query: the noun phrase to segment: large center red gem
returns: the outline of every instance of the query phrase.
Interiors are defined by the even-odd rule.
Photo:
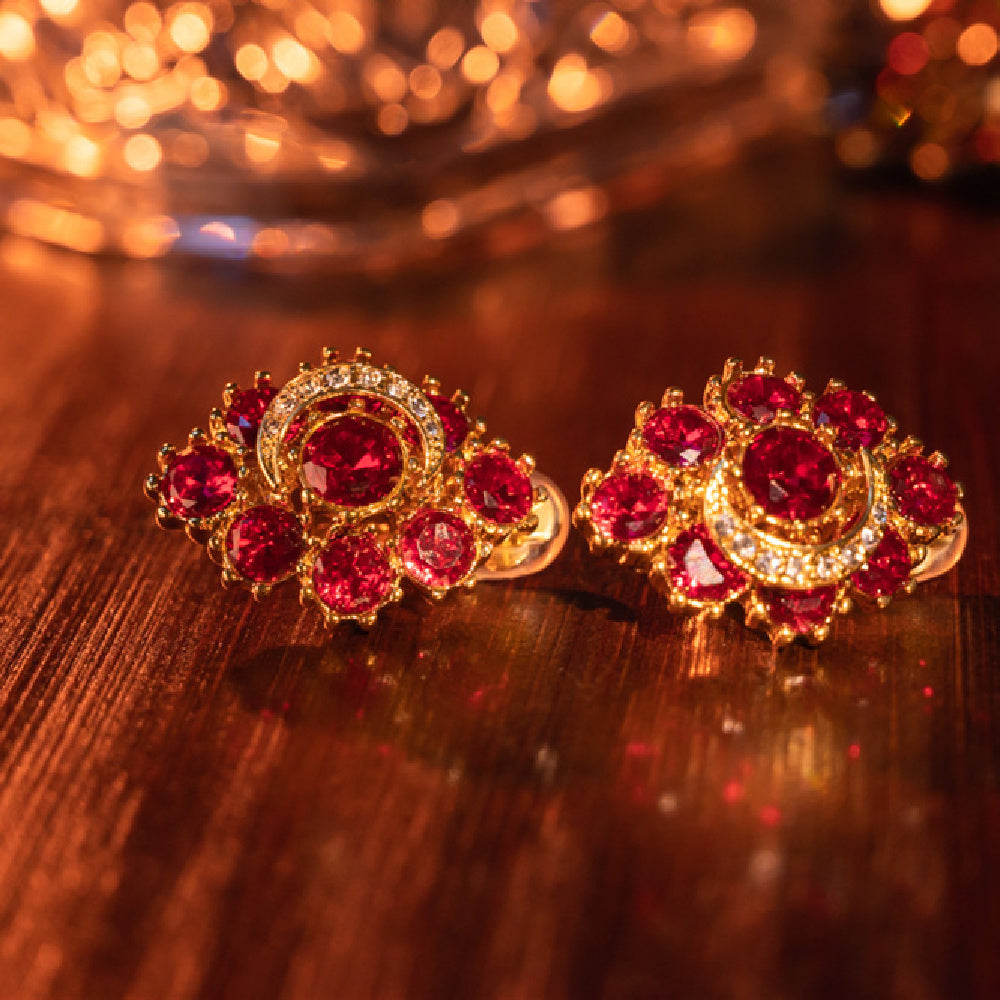
[[[303,483],[324,500],[337,506],[354,507],[366,506],[386,499],[397,486],[403,471],[403,458],[399,440],[389,427],[365,416],[350,414],[321,426],[311,434],[303,449],[300,475]]]
[[[452,587],[468,574],[475,560],[476,548],[473,532],[463,520],[454,514],[443,510],[427,509],[418,512],[403,528],[400,538],[400,553],[408,576],[430,588]]]
[[[756,436],[747,448],[743,460],[743,481],[753,499],[767,514],[786,519],[811,519],[823,513],[830,505],[840,484],[840,472],[834,456],[810,434],[794,428],[777,427],[766,429]]]

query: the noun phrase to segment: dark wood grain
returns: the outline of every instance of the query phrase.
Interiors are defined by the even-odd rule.
[[[317,286],[244,279],[236,272],[100,262],[0,240],[0,749],[0,996],[6,1000],[350,1000],[756,998],[993,998],[1000,994],[1000,565],[998,561],[1000,260],[996,220],[938,202],[833,192],[807,224],[752,253],[726,254],[720,242],[679,253],[669,217],[620,222],[528,259],[455,273]],[[471,393],[475,409],[575,497],[581,473],[624,442],[635,404],[675,383],[694,396],[727,355],[770,354],[818,387],[831,375],[874,391],[905,428],[945,451],[966,487],[972,541],[960,569],[879,614],[842,618],[824,647],[776,652],[732,617],[713,624],[673,616],[638,576],[590,558],[575,536],[553,568],[524,583],[484,586],[432,608],[408,598],[369,632],[323,632],[286,591],[262,605],[220,587],[209,561],[179,535],[157,531],[139,487],[158,446],[204,421],[224,382],[267,366],[282,380],[326,343],[350,349],[360,342],[413,378],[428,372]]]

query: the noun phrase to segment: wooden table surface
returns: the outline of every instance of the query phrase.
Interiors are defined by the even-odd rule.
[[[783,232],[758,253],[648,239],[672,217],[620,222],[506,263],[472,262],[465,271],[309,285],[244,279],[237,271],[104,262],[0,240],[0,524],[0,996],[5,1000],[348,1000],[756,998],[994,998],[1000,995],[1000,573],[997,506],[1000,499],[1000,258],[997,219],[935,197],[831,190],[799,232]],[[288,587],[263,605],[218,586],[217,570],[180,535],[158,531],[140,488],[158,446],[203,422],[226,382],[267,366],[282,380],[326,345],[371,347],[378,361],[467,390],[493,431],[533,454],[573,501],[584,469],[606,464],[629,430],[635,404],[676,383],[695,396],[727,356],[770,355],[820,388],[830,375],[874,391],[903,428],[945,451],[966,488],[971,542],[959,569],[880,613],[841,618],[824,647],[777,652],[733,617],[712,624],[675,616],[637,575],[591,558],[575,534],[555,566],[529,581],[481,586],[432,608],[408,598],[365,634],[346,628],[326,635]]]

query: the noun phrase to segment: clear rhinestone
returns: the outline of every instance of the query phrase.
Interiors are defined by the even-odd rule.
[[[853,547],[847,547],[841,551],[840,556],[841,564],[847,569],[853,569],[860,565],[863,561],[863,555],[860,549]]]
[[[713,526],[716,533],[720,538],[729,538],[735,532],[735,523],[732,517],[727,514],[715,520]]]
[[[860,540],[862,545],[866,551],[870,551],[876,547],[880,538],[873,528],[866,526],[861,529]]]
[[[752,537],[746,532],[742,532],[735,535],[733,539],[733,551],[737,557],[745,560],[752,557],[756,549],[755,543]]]
[[[387,391],[388,395],[392,398],[397,399],[401,398],[404,394],[405,385],[401,381],[393,380],[389,385]]]
[[[836,562],[833,557],[828,555],[822,555],[816,561],[816,570],[819,575],[824,578],[830,578],[835,574],[837,567]]]
[[[767,550],[763,550],[756,556],[755,565],[758,571],[767,576],[772,576],[777,575],[781,572],[782,564],[781,558],[775,553]]]
[[[785,575],[790,578],[797,580],[802,577],[804,570],[804,562],[802,558],[797,556],[793,556],[788,559],[785,568]]]
[[[328,387],[335,388],[340,388],[349,382],[349,370],[342,366],[339,366],[328,370],[325,374],[325,382]]]
[[[420,394],[413,393],[410,398],[410,406],[418,418],[422,418],[428,415],[430,408],[426,400]]]
[[[883,526],[887,523],[888,515],[886,508],[881,505],[876,505],[873,510],[873,518],[878,525]]]
[[[382,374],[376,369],[364,368],[360,373],[359,382],[366,388],[374,389],[378,387],[382,379]]]

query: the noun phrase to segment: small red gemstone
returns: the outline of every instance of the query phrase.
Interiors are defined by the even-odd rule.
[[[432,404],[443,424],[445,435],[445,444],[447,451],[451,452],[457,449],[464,441],[470,431],[470,424],[468,419],[461,409],[444,396],[429,393],[427,397]]]
[[[773,624],[790,626],[797,634],[806,634],[813,628],[824,623],[832,614],[836,598],[837,588],[833,586],[800,591],[763,587],[758,589],[758,596],[764,605]]]
[[[669,508],[670,493],[658,480],[648,473],[632,473],[613,473],[598,487],[590,501],[592,522],[605,534],[622,542],[646,537],[655,533],[665,522]]]
[[[652,452],[671,466],[690,467],[710,460],[722,450],[723,434],[718,424],[698,407],[691,405],[680,405],[660,409],[651,415],[642,428],[642,435],[646,445]]]
[[[430,587],[452,587],[467,575],[475,562],[476,550],[473,532],[461,518],[445,510],[426,509],[417,513],[403,528],[400,538],[400,551],[407,574],[416,581]]]
[[[699,524],[680,533],[668,549],[671,580],[675,587],[690,598],[705,601],[723,601],[735,596],[746,587],[747,576],[727,561],[721,550],[710,537],[707,528]]]
[[[861,392],[846,389],[825,393],[816,403],[814,417],[815,426],[832,425],[838,430],[837,441],[839,446],[853,450],[876,447],[882,440],[888,427],[886,415],[875,401]]]
[[[801,398],[799,390],[784,380],[770,375],[752,374],[730,384],[727,393],[727,398],[730,408],[757,424],[769,423],[779,411],[794,411],[798,406]]]
[[[402,450],[397,437],[389,427],[365,416],[349,414],[322,425],[311,434],[304,446],[301,467],[302,482],[329,503],[347,507],[364,506],[382,501],[391,494],[399,482],[403,469]]]
[[[532,500],[532,490],[529,477],[521,471],[510,457],[498,451],[480,453],[470,462],[465,471],[464,482],[465,493],[473,509],[483,518],[501,525],[515,524],[523,519],[530,512]]]
[[[915,523],[924,526],[935,526],[947,521],[954,515],[958,496],[954,483],[943,469],[931,463],[926,456],[912,455],[902,458],[889,468],[889,478],[893,494],[900,512]]]
[[[212,446],[196,446],[177,455],[169,464],[161,481],[160,489],[167,507],[174,515],[187,519],[208,517],[224,509],[234,498],[237,486],[237,470],[231,457],[225,450]]]
[[[867,569],[859,570],[852,575],[852,582],[857,590],[873,598],[892,595],[908,580],[911,569],[911,562],[907,544],[899,534],[892,527],[886,527],[879,543],[867,556]]]
[[[274,583],[292,574],[304,549],[302,529],[298,519],[288,510],[272,505],[261,505],[249,509],[233,522],[227,534],[226,547],[230,563],[242,576],[254,582]]]
[[[403,421],[405,426],[401,435],[411,453],[422,453],[422,444],[419,430],[406,413],[387,401],[376,397],[349,394],[336,396],[323,400],[315,406],[320,412],[345,412],[353,401],[360,400],[364,407],[364,412],[385,422],[397,417]]]
[[[261,422],[268,406],[277,392],[271,387],[266,387],[245,389],[234,391],[230,405],[225,414],[224,419],[227,430],[237,443],[251,449],[255,448]]]
[[[386,602],[391,594],[395,580],[395,574],[387,557],[381,548],[369,538],[356,536],[333,538],[323,549],[314,565],[313,582],[317,596],[322,603],[341,615],[362,615],[374,610]]]
[[[840,471],[832,454],[807,432],[787,427],[774,427],[760,432],[746,449],[743,461],[743,481],[754,500],[767,513],[784,519],[810,519],[822,514],[832,502],[840,483]]]

